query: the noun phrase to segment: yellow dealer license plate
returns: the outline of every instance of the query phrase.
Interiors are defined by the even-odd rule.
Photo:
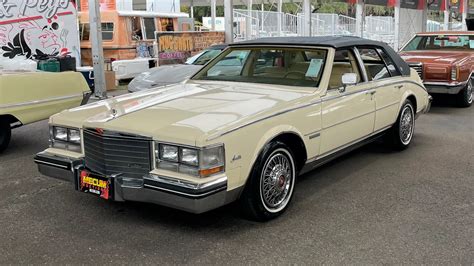
[[[111,187],[109,179],[104,177],[93,174],[83,169],[80,174],[80,190],[84,192],[91,193],[97,195],[102,198],[107,199],[111,199]]]

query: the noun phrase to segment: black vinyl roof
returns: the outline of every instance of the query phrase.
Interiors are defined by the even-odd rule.
[[[223,50],[229,46],[226,44],[215,44],[217,45],[213,45],[209,47],[209,49],[214,50]]]
[[[385,46],[387,44],[377,41],[375,41],[353,36],[319,36],[315,37],[273,37],[261,38],[253,40],[244,41],[231,44],[229,46],[252,45],[290,45],[313,46],[323,46],[337,48],[366,45]]]

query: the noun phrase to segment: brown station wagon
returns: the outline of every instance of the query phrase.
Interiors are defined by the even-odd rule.
[[[460,107],[469,107],[473,101],[473,78],[472,74],[474,69],[474,32],[464,31],[450,31],[448,32],[438,32],[420,33],[413,37],[401,50],[400,54],[405,61],[420,74],[425,86],[430,94],[453,94],[457,95],[457,101]]]

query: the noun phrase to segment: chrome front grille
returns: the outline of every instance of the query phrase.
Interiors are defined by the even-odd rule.
[[[415,70],[418,74],[423,81],[423,64],[421,63],[410,63],[409,66]]]
[[[106,176],[119,175],[126,177],[140,178],[149,172],[152,168],[152,140],[148,138],[107,131],[91,129],[84,129],[84,135],[85,166],[90,170]]]

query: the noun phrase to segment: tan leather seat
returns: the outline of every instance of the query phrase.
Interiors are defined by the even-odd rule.
[[[348,73],[358,73],[358,71],[353,69],[353,68],[349,62],[335,62],[333,66],[333,67],[330,78],[329,85],[330,88],[337,88],[342,87],[342,78],[343,74]],[[357,82],[361,81],[360,80],[359,74]]]

